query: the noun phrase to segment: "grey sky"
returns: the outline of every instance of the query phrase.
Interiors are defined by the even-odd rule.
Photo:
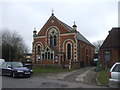
[[[32,40],[33,42],[32,34],[34,26],[38,32],[49,18],[51,16],[51,12],[52,8],[53,8],[55,12],[54,13],[57,18],[69,25],[72,26],[74,21],[75,21],[78,28],[77,29],[80,33],[86,37],[90,42],[93,42],[99,40],[104,40],[108,34],[108,31],[111,30],[112,27],[117,27],[118,25],[118,0],[106,0],[106,2],[97,0],[92,0],[90,3],[90,0],[86,0],[83,2],[80,0],[42,0],[38,1],[38,0],[27,2],[22,2],[18,0],[20,2],[0,2],[0,21],[0,29],[6,29],[4,28],[10,29],[10,30],[19,32],[19,33],[25,40],[25,41],[31,50],[32,46]]]

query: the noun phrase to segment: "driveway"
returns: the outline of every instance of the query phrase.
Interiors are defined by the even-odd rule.
[[[43,76],[49,79],[55,79],[64,81],[73,82],[81,83],[88,84],[92,85],[91,84],[93,85],[98,85],[95,83],[93,83],[93,80],[95,77],[96,72],[94,72],[94,68],[96,67],[83,67],[85,68],[80,68],[82,69],[75,70],[71,72],[65,72],[54,74],[47,74]]]
[[[66,72],[55,74],[49,74],[37,76],[33,76],[29,78],[15,78],[4,76],[2,78],[2,87],[5,88],[108,88],[106,87],[102,87],[100,86],[87,84],[88,82],[87,83],[83,80],[87,80],[87,76],[91,75],[89,74],[90,72],[93,68],[86,67],[88,68],[82,68],[84,69],[77,70],[70,72]]]

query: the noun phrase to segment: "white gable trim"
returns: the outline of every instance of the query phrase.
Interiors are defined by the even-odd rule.
[[[34,46],[34,50],[36,45],[37,44],[38,44],[42,47],[42,51],[44,49],[44,45],[39,41],[35,43]]]
[[[74,46],[75,46],[74,42],[75,43],[72,39],[66,39],[63,43],[62,47],[63,45],[63,52],[64,50],[64,45],[67,40],[69,43],[69,40],[73,42]]]
[[[47,36],[48,30],[51,28],[56,28],[56,30],[58,30],[59,35],[60,33],[60,31],[58,27],[56,26],[50,26],[46,31],[45,35]]]

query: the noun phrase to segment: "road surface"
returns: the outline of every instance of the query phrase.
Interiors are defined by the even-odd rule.
[[[43,75],[39,76],[33,76],[29,78],[14,78],[6,76],[0,76],[0,80],[2,77],[2,88],[107,88],[109,87],[105,87],[101,86],[103,87],[96,85],[92,85],[85,83],[84,79],[85,79],[89,81],[87,76],[89,76],[90,76],[90,72],[92,71],[89,71],[93,69],[89,68],[89,70],[87,67],[86,69],[76,70],[71,72],[67,72],[55,74],[50,74],[42,76]],[[85,78],[87,77],[87,79]]]

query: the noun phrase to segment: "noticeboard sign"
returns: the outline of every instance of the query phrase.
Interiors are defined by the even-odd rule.
[[[57,56],[55,56],[55,62],[58,62],[59,61],[59,57]]]

